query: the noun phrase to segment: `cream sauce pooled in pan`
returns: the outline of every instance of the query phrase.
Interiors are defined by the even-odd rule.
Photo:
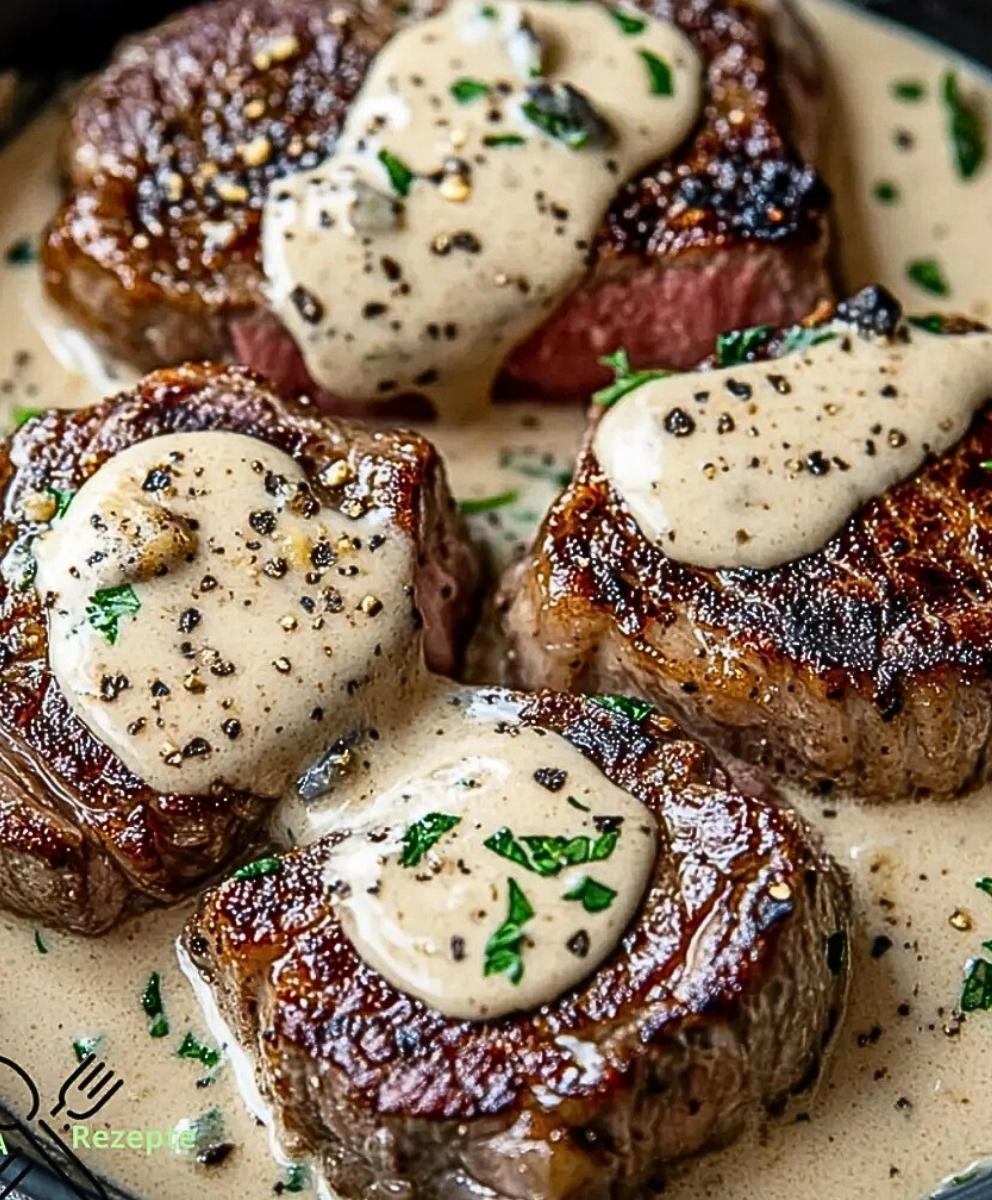
[[[616,19],[601,5],[581,2],[480,3],[458,0],[441,14],[395,36],[378,56],[348,118],[334,155],[319,167],[272,186],[263,222],[264,263],[272,305],[296,340],[316,382],[348,398],[376,400],[415,390],[429,396],[444,417],[472,414],[511,348],[540,325],[585,273],[589,247],[618,184],[683,142],[699,112],[701,67],[697,50],[676,26],[637,14]]]
[[[859,922],[850,1010],[826,1078],[815,1095],[798,1096],[783,1117],[761,1121],[754,1136],[675,1170],[664,1194],[672,1200],[753,1200],[757,1195],[802,1200],[915,1200],[990,1151],[992,1013],[956,1017],[965,965],[992,935],[992,903],[973,883],[992,874],[988,829],[992,791],[986,789],[957,803],[900,803],[868,809],[837,799],[790,794],[852,874]],[[73,1041],[99,1038],[100,1053],[125,1081],[125,1089],[93,1125],[167,1130],[208,1114],[220,1114],[221,1146],[207,1167],[190,1154],[79,1150],[96,1171],[148,1200],[189,1200],[190,1194],[260,1200],[307,1190],[306,1175],[273,1163],[265,1133],[246,1112],[233,1086],[233,1055],[211,1068],[190,1054],[225,1047],[211,1035],[175,959],[174,944],[189,911],[182,906],[145,915],[98,939],[73,938],[0,912],[2,1052],[23,1061],[50,1102],[76,1064]],[[834,146],[826,165],[838,208],[838,245],[847,292],[879,280],[904,299],[910,312],[944,308],[987,321],[992,313],[992,174],[988,166],[966,183],[953,170],[940,83],[954,56],[838,5],[812,0],[802,5],[822,39],[831,82],[829,129]],[[501,562],[529,537],[569,468],[582,428],[582,414],[567,408],[495,406],[476,427],[430,427],[475,530]],[[41,301],[36,266],[14,255],[0,266],[0,400],[9,419],[53,401],[68,406],[92,403],[129,382],[130,376],[102,360]],[[59,114],[52,111],[0,156],[5,205],[0,216],[0,253],[36,236],[57,204]],[[152,973],[158,971],[169,1033],[152,1039],[141,996]],[[948,294],[926,290],[908,274],[912,263],[936,261]],[[992,114],[992,87],[962,66],[961,86]],[[0,1096],[21,1107],[24,1094],[7,1075],[0,1075]],[[476,675],[493,680],[485,653]]]

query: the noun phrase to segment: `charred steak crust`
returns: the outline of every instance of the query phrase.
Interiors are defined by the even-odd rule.
[[[314,167],[330,151],[349,103],[360,86],[373,53],[390,34],[393,16],[385,6],[368,21],[361,5],[308,0],[221,0],[180,14],[154,30],[123,42],[110,65],[85,87],[72,112],[68,136],[68,172],[73,191],[48,231],[43,257],[46,283],[53,297],[110,348],[144,369],[227,354],[230,347],[227,322],[262,306],[259,238],[262,206],[270,183],[287,172]]]
[[[176,899],[246,851],[271,802],[226,788],[209,795],[155,794],[76,718],[47,668],[47,625],[41,600],[29,579],[12,578],[10,549],[25,546],[39,528],[22,517],[24,497],[52,488],[76,491],[108,458],[134,444],[166,433],[223,429],[257,438],[291,454],[312,479],[330,462],[347,457],[353,478],[332,493],[336,500],[386,508],[422,550],[421,576],[447,589],[443,599],[431,599],[432,626],[425,633],[429,656],[443,667],[454,665],[457,629],[473,603],[474,561],[460,538],[460,527],[435,450],[416,434],[381,434],[344,426],[284,400],[247,369],[200,365],[159,372],[145,378],[132,392],[85,411],[53,411],[27,424],[0,448],[0,488],[4,496],[4,518],[0,530],[0,558],[8,556],[0,587],[0,861],[15,854],[26,870],[58,866],[74,876],[73,888],[114,896],[115,905],[75,910],[70,906],[42,912],[40,897],[26,893],[10,875],[0,876],[0,901],[86,933],[108,928],[120,914],[128,891],[159,901]],[[112,866],[120,878],[114,887],[104,878]]]
[[[49,293],[108,347],[144,368],[231,353],[230,327],[262,309],[259,227],[266,189],[280,174],[313,166],[328,153],[373,55],[397,29],[401,18],[390,4],[321,0],[220,0],[181,14],[153,31],[128,41],[76,102],[69,130],[70,196],[49,230],[43,254]],[[771,261],[744,259],[734,266],[745,322],[796,319],[828,290],[824,267],[826,191],[815,171],[801,161],[788,141],[787,85],[778,73],[770,20],[756,5],[710,0],[647,0],[641,7],[678,23],[697,43],[706,63],[707,94],[699,131],[682,153],[621,188],[590,257],[592,294],[645,268],[684,259],[696,268],[734,251],[775,247]],[[540,334],[511,363],[511,375],[556,389]],[[569,347],[586,317],[588,286],[571,315],[568,302],[551,323]],[[702,310],[715,307],[716,332],[740,323],[737,310],[703,281]],[[803,103],[813,106],[818,83],[805,75]],[[686,366],[700,358],[693,342],[676,353]],[[595,378],[599,368],[585,347],[583,374]],[[416,7],[423,14],[438,6],[428,1]],[[228,73],[218,79],[216,63],[224,63]]]
[[[529,557],[512,570],[504,586],[514,679],[518,684],[587,690],[632,689],[680,716],[691,727],[740,756],[817,785],[832,781],[875,800],[911,794],[951,795],[989,775],[992,715],[992,477],[981,464],[992,459],[992,408],[984,409],[958,446],[863,508],[819,552],[771,570],[702,570],[675,562],[645,538],[623,500],[599,467],[588,436],[573,480],[550,509]],[[886,319],[877,307],[865,312],[846,310],[852,322]],[[977,328],[969,321],[949,320],[942,327],[950,335]],[[762,357],[779,342],[774,332],[756,351]]]
[[[502,1195],[597,1197],[629,1195],[663,1162],[734,1136],[756,1103],[774,1103],[812,1079],[842,1009],[847,980],[846,945],[849,899],[842,875],[791,812],[738,792],[708,751],[659,714],[638,723],[583,697],[543,693],[515,697],[524,723],[560,733],[653,812],[662,831],[659,864],[640,913],[615,956],[584,985],[538,1011],[484,1024],[451,1020],[398,991],[362,962],[330,913],[322,873],[328,842],[287,854],[281,870],[252,881],[229,881],[205,897],[183,936],[186,952],[214,990],[222,1015],[259,1058],[258,1077],[291,1143],[323,1150],[331,1187],[344,1197],[358,1197],[376,1180],[402,1181],[416,1197],[462,1197],[476,1184]],[[580,1070],[576,1046],[593,1056]]]

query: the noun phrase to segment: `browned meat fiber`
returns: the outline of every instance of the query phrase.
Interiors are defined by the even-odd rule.
[[[313,166],[328,153],[371,59],[402,20],[388,4],[322,0],[220,0],[185,13],[122,46],[107,69],[83,90],[72,111],[68,141],[69,197],[48,232],[43,255],[49,293],[109,350],[145,368],[235,354],[289,390],[308,392],[342,413],[345,402],[313,387],[294,343],[262,303],[259,230],[266,189],[277,175]],[[510,391],[580,396],[604,381],[599,358],[623,344],[635,365],[686,368],[700,360],[720,331],[747,325],[796,321],[830,292],[825,263],[828,193],[802,155],[813,155],[819,82],[815,52],[786,4],[777,6],[774,20],[745,0],[655,0],[644,9],[675,21],[695,40],[706,63],[706,97],[698,131],[678,155],[621,188],[592,252],[589,280],[511,360],[506,374]]]
[[[31,541],[45,528],[27,516],[31,498],[50,489],[73,493],[110,457],[138,442],[167,433],[227,429],[280,447],[303,465],[317,495],[329,504],[353,500],[383,508],[414,538],[421,552],[415,591],[422,612],[427,659],[437,670],[454,670],[462,627],[472,608],[475,569],[436,454],[427,442],[412,434],[379,434],[348,427],[293,402],[287,402],[246,369],[203,365],[155,373],[115,400],[79,412],[55,411],[31,421],[0,447],[0,479],[5,517],[0,529],[0,842],[0,904],[59,927],[86,933],[103,932],[128,909],[182,897],[248,850],[273,801],[219,785],[208,795],[157,794],[144,785],[74,714],[49,670],[47,625],[42,599],[32,584]],[[316,480],[320,470],[343,457],[350,463],[349,482],[329,491]]]
[[[659,1180],[662,1164],[731,1139],[753,1113],[811,1085],[843,1009],[848,972],[849,895],[842,875],[791,811],[736,790],[710,753],[667,719],[634,706],[550,693],[529,696],[497,691],[486,697],[511,737],[516,722],[562,734],[593,761],[606,777],[643,801],[660,827],[662,848],[642,908],[613,956],[583,984],[536,1011],[482,1023],[449,1019],[392,987],[360,959],[337,922],[323,874],[329,847],[340,833],[282,857],[277,870],[251,880],[229,880],[204,898],[184,935],[185,952],[211,990],[220,1014],[255,1060],[257,1080],[290,1153],[317,1153],[333,1192],[347,1199],[398,1193],[413,1200],[468,1200],[481,1194],[509,1200],[620,1200]]]
[[[960,445],[863,508],[818,552],[771,570],[702,570],[675,562],[644,536],[619,494],[603,474],[587,439],[573,480],[552,507],[528,557],[511,572],[504,587],[514,680],[529,687],[632,691],[662,706],[718,746],[817,788],[838,785],[874,801],[917,795],[950,796],[989,777],[992,734],[992,478],[981,464],[992,459],[992,410],[984,410]],[[876,298],[898,320],[892,298],[870,288],[858,298]],[[951,323],[947,333],[975,328],[967,322]]]

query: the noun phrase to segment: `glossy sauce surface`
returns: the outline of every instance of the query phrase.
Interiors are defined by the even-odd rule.
[[[753,1200],[757,1196],[811,1199],[915,1200],[989,1150],[988,1119],[992,1016],[978,1011],[962,1021],[955,1018],[965,964],[992,934],[992,903],[973,883],[992,873],[988,834],[989,789],[944,806],[907,802],[863,810],[839,797],[794,797],[854,879],[859,932],[853,947],[854,983],[848,1018],[828,1074],[816,1094],[800,1096],[780,1119],[763,1119],[751,1138],[676,1170],[665,1193],[676,1200]],[[107,1127],[167,1127],[215,1108],[224,1115],[224,1140],[235,1148],[212,1167],[178,1155],[89,1152],[94,1167],[150,1200],[187,1200],[191,1194],[266,1200],[291,1177],[270,1158],[268,1141],[234,1093],[230,1060],[214,1071],[178,1054],[186,1032],[215,1046],[174,958],[174,943],[187,913],[182,907],[146,916],[94,942],[35,929],[32,923],[0,913],[0,948],[9,967],[0,978],[5,1050],[29,1067],[49,1099],[75,1064],[73,1038],[102,1036],[102,1053],[126,1082],[120,1099],[99,1118]],[[838,244],[848,291],[878,280],[905,297],[909,311],[943,308],[987,320],[992,312],[992,174],[988,167],[967,184],[953,170],[939,85],[952,56],[824,0],[802,4],[822,40],[832,81],[832,156],[827,165],[839,212]],[[478,427],[429,429],[445,456],[456,493],[469,504],[471,526],[502,562],[529,536],[568,469],[580,436],[582,416],[571,409],[497,406]],[[43,305],[34,267],[0,262],[0,395],[7,413],[55,401],[68,406],[92,402],[125,384]],[[55,206],[57,114],[49,114],[0,157],[5,203],[0,219],[0,250],[36,234]],[[140,1001],[149,973],[160,971],[170,1034],[153,1040]],[[934,257],[942,266],[950,291],[945,297],[921,289],[906,275],[909,262]],[[960,82],[989,112],[992,88],[964,67]],[[892,87],[906,80],[921,82],[926,94],[917,103],[897,99]],[[474,654],[476,678],[492,680],[492,656],[481,643]],[[895,206],[876,200],[875,187],[888,180],[899,188]],[[0,1092],[16,1104],[22,1095],[4,1075]]]
[[[545,2],[484,4],[459,0],[442,13],[395,36],[377,57],[331,158],[315,170],[294,176],[270,191],[263,224],[264,263],[272,305],[300,345],[312,377],[325,388],[349,398],[375,400],[410,391],[422,392],[445,417],[472,414],[510,349],[536,328],[583,276],[591,241],[619,182],[678,146],[700,111],[699,53],[675,25],[633,15],[622,25],[598,4]]]
[[[48,610],[50,664],[78,716],[143,780],[159,792],[206,793],[216,781],[264,795],[280,795],[330,741],[350,731],[367,693],[376,686],[376,645],[382,661],[401,664],[408,655],[415,622],[407,589],[413,577],[414,553],[410,538],[381,512],[371,511],[354,520],[322,505],[297,463],[285,453],[239,433],[201,432],[150,438],[109,459],[84,485],[36,542],[37,586]],[[55,497],[32,497],[32,502],[56,505]]]
[[[644,534],[674,559],[704,568],[771,567],[817,552],[862,504],[916,471],[929,453],[940,454],[962,438],[975,411],[992,396],[992,333],[938,334],[903,323],[892,337],[862,334],[840,320],[819,329],[795,332],[812,344],[768,362],[745,363],[702,374],[676,375],[646,383],[608,409],[595,433],[594,450],[604,471],[631,510]]]

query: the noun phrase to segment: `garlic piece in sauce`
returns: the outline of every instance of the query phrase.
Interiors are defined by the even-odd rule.
[[[48,609],[50,667],[75,713],[136,775],[158,792],[204,793],[218,782],[264,795],[280,795],[325,746],[356,728],[372,696],[396,686],[406,670],[420,669],[411,590],[415,560],[413,543],[381,510],[351,518],[321,503],[294,459],[265,443],[233,432],[197,432],[161,436],[134,445],[107,461],[80,489],[61,518],[36,543],[37,587]]]
[[[325,875],[343,927],[360,955],[390,982],[448,1016],[463,1019],[487,1019],[547,1004],[594,972],[613,951],[641,903],[655,865],[658,825],[646,806],[608,780],[594,764],[558,734],[520,726],[509,735],[504,724],[471,722],[456,731],[441,759],[427,746],[431,767],[379,794],[332,856]]]
[[[770,568],[820,550],[862,504],[914,473],[929,454],[942,454],[964,435],[976,410],[992,396],[992,333],[937,334],[903,324],[891,338],[861,334],[840,320],[822,330],[827,340],[772,361],[749,363],[709,372],[681,374],[646,382],[617,403],[602,417],[593,441],[596,458],[644,532],[673,559],[704,568]]]
[[[508,352],[538,327],[584,275],[590,246],[610,201],[624,180],[681,144],[700,112],[701,66],[698,53],[679,28],[648,16],[621,26],[603,5],[585,2],[474,3],[458,0],[439,15],[399,32],[380,52],[350,113],[333,155],[319,167],[273,185],[263,220],[263,256],[270,302],[299,345],[311,375],[321,385],[351,399],[377,400],[414,390],[430,397],[441,415],[466,415],[479,405]]]

